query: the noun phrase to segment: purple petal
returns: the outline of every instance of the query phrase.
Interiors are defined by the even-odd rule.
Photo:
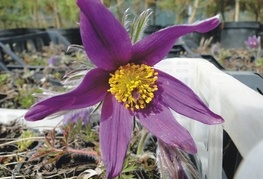
[[[26,113],[25,118],[26,120],[33,121],[40,120],[48,116],[57,112],[65,110],[78,109],[91,106],[97,103],[102,100],[105,96],[109,87],[108,82],[109,76],[108,72],[102,70],[98,68],[92,70],[88,72],[84,78],[79,86],[73,90],[67,93],[60,95],[54,96],[39,102],[32,106],[30,110]]]
[[[78,0],[77,3],[81,11],[80,18],[80,31],[83,44],[86,52],[92,62],[98,67],[102,69],[110,71],[115,69],[122,65],[126,64],[130,60],[132,47],[131,41],[129,36],[126,30],[119,22],[109,10],[102,4],[100,0]]]
[[[103,105],[101,114],[100,131],[100,145],[102,153],[102,158],[106,166],[107,178],[111,178],[115,177],[120,174],[121,170],[122,170],[123,164],[132,133],[133,120],[131,119],[133,118],[131,114],[123,105],[116,101],[116,100],[111,94],[107,94],[105,98]]]
[[[198,32],[202,33],[207,32],[213,29],[218,26],[220,22],[218,16],[215,16],[215,17],[201,21],[200,22],[189,25],[182,25],[169,27],[165,29],[161,30],[146,37],[140,41],[133,45],[133,61],[136,63],[143,63],[152,66],[154,65],[163,59],[171,49],[174,44],[179,37],[195,31]]]
[[[212,112],[195,93],[187,86],[183,83],[177,79],[159,70],[155,70],[158,71],[158,81],[157,79],[158,86],[158,90],[162,90],[162,97],[164,102],[171,108],[178,113],[206,124],[218,124],[224,122],[224,121],[221,116],[218,115]]]
[[[195,144],[193,140],[188,131],[181,126],[176,120],[172,114],[169,108],[162,104],[162,101],[154,101],[152,106],[149,106],[145,109],[141,111],[136,113],[136,116],[144,127],[148,129],[151,133],[161,140],[169,145],[177,147],[189,153],[196,153],[197,149]]]

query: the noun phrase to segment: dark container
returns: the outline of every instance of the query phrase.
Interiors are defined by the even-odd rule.
[[[18,28],[16,29],[10,29],[0,30],[0,38],[5,38],[10,37],[23,35],[30,34],[38,32],[43,31],[43,29],[38,29],[22,28]]]
[[[144,31],[144,35],[147,36],[153,33],[162,29],[163,28],[165,28],[163,26],[159,25],[149,25]]]
[[[246,47],[245,42],[248,38],[249,36],[253,35],[257,35],[260,28],[260,23],[258,22],[226,22],[221,24],[221,44],[223,48],[232,48],[236,49],[240,48],[244,48]]]
[[[48,31],[56,31],[61,35],[67,39],[70,43],[71,44],[82,45],[82,42],[80,34],[80,29],[78,28],[70,28],[68,29],[48,29]]]

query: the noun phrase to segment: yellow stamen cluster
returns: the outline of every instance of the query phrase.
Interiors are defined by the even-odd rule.
[[[114,72],[116,73],[112,74],[109,80],[110,88],[108,91],[114,95],[118,102],[123,103],[125,107],[131,109],[132,111],[145,108],[147,104],[151,102],[154,97],[154,91],[158,90],[156,83],[158,73],[154,71],[154,69],[149,66],[143,64],[139,65],[131,63],[128,63],[127,65],[119,67],[120,68]]]

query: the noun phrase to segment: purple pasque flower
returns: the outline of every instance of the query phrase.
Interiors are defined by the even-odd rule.
[[[107,172],[107,178],[112,178],[118,175],[121,171],[131,136],[133,127],[133,120],[135,116],[140,122],[147,129],[160,140],[169,145],[177,147],[189,153],[197,153],[196,146],[188,131],[177,122],[172,114],[171,109],[181,114],[206,124],[218,124],[223,122],[222,118],[208,109],[208,108],[192,90],[180,81],[173,77],[163,72],[151,67],[163,59],[175,43],[177,39],[181,36],[194,31],[202,33],[209,31],[218,26],[219,20],[218,16],[189,25],[172,26],[152,34],[133,44],[126,30],[108,9],[98,0],[76,0],[80,10],[80,32],[85,50],[89,58],[97,67],[89,71],[84,77],[81,83],[74,89],[64,94],[54,96],[39,102],[33,106],[25,115],[25,119],[31,121],[37,121],[57,112],[85,108],[96,104],[103,101],[100,123],[100,145],[103,159]]]
[[[53,67],[58,66],[59,62],[61,59],[61,57],[59,56],[53,56],[49,58],[48,61],[48,65],[49,67]]]
[[[50,67],[54,67],[55,65],[55,59],[52,55],[52,57],[48,59],[48,64]]]
[[[253,36],[249,36],[247,40],[246,39],[245,43],[247,46],[248,47],[252,49],[257,49],[260,45],[260,36],[256,37],[256,35],[251,35]]]

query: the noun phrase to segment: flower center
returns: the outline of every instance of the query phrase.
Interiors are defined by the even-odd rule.
[[[116,97],[117,101],[123,103],[125,107],[130,109],[133,111],[136,109],[142,109],[146,107],[146,104],[150,103],[154,97],[154,92],[158,89],[156,83],[158,73],[154,71],[154,69],[149,66],[143,64],[137,65],[132,63],[128,63],[127,65],[119,67],[114,74],[110,74],[111,78],[109,80],[110,88],[108,91],[112,93]]]

